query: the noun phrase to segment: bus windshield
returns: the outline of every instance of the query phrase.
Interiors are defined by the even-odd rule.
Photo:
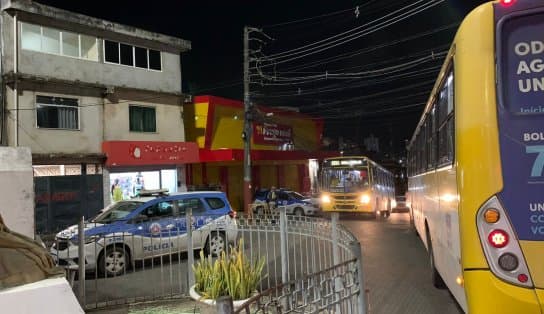
[[[335,169],[325,169],[322,173],[322,189],[329,192],[346,193],[357,192],[369,187],[368,171],[365,169],[343,168],[337,168]]]

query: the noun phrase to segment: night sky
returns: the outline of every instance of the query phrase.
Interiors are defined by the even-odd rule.
[[[165,1],[141,2],[120,0],[110,1],[37,0],[40,3],[189,40],[192,44],[192,51],[182,55],[183,69],[183,92],[195,95],[207,94],[242,100],[243,27],[247,25],[263,31],[251,33],[252,62],[251,67],[251,98],[254,103],[274,107],[285,106],[295,108],[312,116],[325,118],[325,136],[336,142],[340,136],[346,141],[359,143],[371,133],[379,137],[382,150],[398,154],[413,132],[458,24],[469,11],[485,1],[467,0],[373,0],[251,1],[247,0],[215,1]]]

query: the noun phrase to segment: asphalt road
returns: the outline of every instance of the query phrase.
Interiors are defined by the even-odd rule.
[[[425,247],[415,232],[410,229],[408,213],[394,213],[387,219],[380,219],[376,220],[340,215],[340,223],[348,228],[361,242],[363,251],[363,267],[371,314],[383,314],[406,313],[423,314],[427,313],[458,314],[463,312],[447,289],[443,290],[437,289],[432,285],[430,277],[429,264]]]

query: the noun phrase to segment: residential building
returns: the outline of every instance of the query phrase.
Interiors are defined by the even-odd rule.
[[[185,187],[185,163],[198,161],[198,150],[195,143],[186,143],[183,122],[183,107],[181,54],[191,49],[191,43],[185,40],[55,8],[27,0],[1,0],[1,95],[0,140],[2,145],[31,147],[35,179],[36,219],[38,232],[49,232],[73,222],[81,215],[89,218],[110,201],[110,187],[115,178],[123,185],[125,197],[130,197],[142,188],[168,188],[176,191]]]

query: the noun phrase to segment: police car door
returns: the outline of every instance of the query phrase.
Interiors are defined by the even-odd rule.
[[[173,206],[172,201],[162,201],[149,206],[142,211],[140,215],[146,216],[145,220],[138,229],[142,230],[141,243],[141,250],[143,257],[149,257],[171,253],[175,250],[173,239],[177,236],[178,231],[177,231],[173,215]]]
[[[277,205],[278,207],[281,206],[285,208],[286,209],[286,213],[292,213],[293,211],[293,201],[292,201],[287,193],[283,191],[279,191],[281,192],[278,192],[278,198]]]
[[[182,230],[177,241],[181,246],[181,250],[187,250],[187,237],[186,233],[187,229],[186,215],[189,209],[191,212],[192,240],[194,249],[202,248],[206,239],[203,236],[201,228],[205,221],[204,217],[205,209],[204,205],[198,197],[189,197],[177,201],[181,217],[176,219],[179,230]]]

